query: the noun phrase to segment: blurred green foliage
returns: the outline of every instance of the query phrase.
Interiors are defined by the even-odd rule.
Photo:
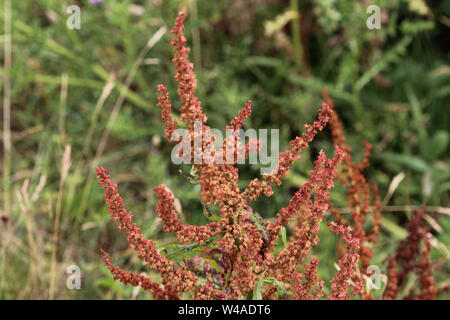
[[[402,172],[406,174],[387,205],[417,205],[450,206],[449,122],[450,118],[450,3],[446,1],[370,1],[382,7],[381,30],[369,30],[366,26],[366,1],[344,0],[169,0],[105,0],[97,6],[85,1],[44,0],[40,1],[12,1],[12,113],[13,159],[11,180],[13,204],[9,226],[14,233],[2,258],[0,298],[48,298],[50,277],[56,277],[56,298],[150,298],[147,294],[115,282],[100,259],[100,247],[112,253],[116,264],[138,272],[146,270],[128,250],[125,237],[117,232],[103,202],[103,194],[93,177],[96,163],[108,168],[146,237],[157,239],[161,248],[175,240],[163,233],[154,210],[156,200],[151,191],[158,184],[166,184],[181,201],[182,220],[199,224],[207,222],[199,199],[199,188],[186,182],[179,170],[189,173],[189,167],[177,167],[170,162],[171,146],[165,141],[157,103],[156,87],[160,83],[166,84],[175,105],[179,105],[173,73],[169,31],[146,54],[127,89],[127,79],[141,51],[162,26],[170,30],[178,10],[187,10],[186,32],[198,80],[198,93],[211,127],[223,129],[248,99],[253,99],[253,112],[246,128],[280,128],[280,151],[288,146],[288,141],[302,132],[304,124],[314,120],[325,86],[334,100],[356,159],[362,159],[364,138],[375,146],[367,177],[379,184],[381,196],[385,195],[394,176]],[[273,198],[258,200],[255,210],[265,218],[273,217],[306,178],[320,148],[330,153],[333,149],[328,132],[323,132],[295,166],[283,187],[276,188]],[[373,262],[385,269],[384,260],[402,238],[410,211],[384,212],[385,222]],[[430,212],[442,231],[432,230],[439,244],[433,251],[433,258],[438,261],[436,275],[438,285],[449,279],[450,217]],[[320,276],[330,280],[335,272],[335,238],[325,228],[321,233],[321,241],[315,253],[320,259]],[[65,289],[65,268],[71,264],[79,265],[83,273],[83,290],[73,291]],[[61,208],[56,274],[50,274],[53,229],[58,200]],[[81,6],[81,30],[70,30],[66,25],[66,9],[71,3]],[[71,145],[71,165],[67,178],[60,184],[62,153],[66,145]],[[240,174],[242,186],[259,174],[258,166],[243,166]],[[101,154],[95,157],[115,106],[121,107],[110,125],[111,133]],[[345,206],[345,191],[337,186],[331,195],[336,207]],[[18,194],[35,192],[40,191],[27,207]],[[3,26],[5,13],[2,5],[0,17]],[[41,191],[38,184],[45,175],[45,183]]]

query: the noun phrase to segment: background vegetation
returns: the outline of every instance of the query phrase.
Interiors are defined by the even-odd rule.
[[[414,206],[425,204],[429,207],[427,220],[432,228],[436,283],[442,288],[449,286],[450,200],[449,122],[450,118],[450,2],[415,0],[366,1],[348,0],[134,0],[105,0],[95,5],[87,1],[63,0],[19,1],[1,0],[0,17],[2,26],[7,26],[10,13],[12,30],[3,29],[0,38],[2,65],[0,77],[3,96],[11,98],[11,151],[2,147],[2,172],[0,238],[0,299],[88,298],[150,298],[148,294],[114,281],[99,256],[100,247],[111,253],[115,262],[129,271],[147,271],[129,250],[124,236],[119,234],[109,216],[95,177],[95,166],[101,164],[111,172],[129,209],[133,211],[146,236],[157,240],[160,247],[174,240],[162,235],[162,226],[156,218],[153,186],[164,183],[180,198],[182,218],[192,223],[204,223],[198,188],[187,183],[170,160],[171,146],[164,140],[156,93],[157,84],[165,83],[176,105],[169,31],[179,9],[187,12],[186,32],[198,80],[198,93],[212,128],[223,128],[249,98],[253,100],[253,113],[247,128],[280,128],[280,150],[286,147],[289,140],[302,132],[304,124],[315,118],[323,89],[327,86],[342,120],[356,159],[362,159],[364,138],[374,145],[371,167],[366,171],[367,177],[377,183],[385,206],[382,231],[373,262],[385,270],[384,260],[406,233],[404,227]],[[286,204],[291,195],[304,181],[319,150],[332,150],[329,132],[323,132],[296,165],[287,183],[269,199],[259,200],[259,211],[266,219]],[[319,275],[328,280],[334,272],[335,239],[324,229],[315,255],[322,257]],[[74,264],[80,266],[83,275],[82,290],[66,290],[66,267]],[[378,4],[382,10],[382,29],[370,31],[366,26],[368,4]],[[81,30],[70,30],[66,25],[66,8],[72,4],[81,6]],[[345,206],[344,190],[335,187],[331,197],[337,208]],[[244,183],[259,174],[258,167],[244,166],[241,176]],[[2,126],[2,137],[7,139],[9,130]],[[444,289],[438,297],[450,298]],[[411,278],[408,286],[416,285],[416,279]],[[8,48],[9,31],[13,47]],[[1,110],[9,105],[6,97]]]

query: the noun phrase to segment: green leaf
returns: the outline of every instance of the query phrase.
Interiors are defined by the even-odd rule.
[[[396,44],[393,48],[386,51],[370,69],[362,75],[360,79],[356,82],[355,86],[359,92],[364,87],[378,74],[382,71],[389,67],[390,64],[400,61],[400,59],[407,51],[407,46],[411,43],[412,39],[410,36],[406,36]]]
[[[286,183],[292,186],[300,186],[307,182],[309,179],[301,175],[291,172],[285,179]]]
[[[424,121],[424,117],[422,111],[422,107],[421,103],[412,88],[408,85],[407,86],[406,84],[405,89],[409,102],[414,120],[416,128],[417,128],[419,134],[421,145],[420,144],[421,147],[427,142],[428,138],[427,132],[424,125],[423,126]]]
[[[260,216],[256,216],[253,212],[249,211],[245,211],[247,212],[252,223],[262,235],[263,239],[269,240],[269,236],[263,224],[263,221],[261,217]]]
[[[207,240],[207,241],[202,244],[195,243],[188,245],[183,245],[178,243],[174,244],[170,244],[165,247],[162,251],[166,258],[179,264],[183,264],[183,260],[188,260],[202,253],[205,247],[210,247],[214,246],[218,239],[214,237]]]
[[[101,278],[94,281],[94,286],[97,287],[111,288],[114,287],[115,283],[115,281],[114,279],[106,278]]]
[[[257,283],[253,292],[253,300],[262,300],[262,296],[261,292],[262,286],[265,283],[272,285],[277,287],[278,291],[277,297],[280,299],[284,297],[286,293],[281,283],[275,278],[274,277],[264,278],[264,275],[266,271],[264,271],[261,277]]]
[[[215,213],[213,207],[208,205],[204,205],[202,202],[203,212],[204,214],[209,220],[217,222],[221,220],[221,218],[219,214]]]
[[[396,240],[401,240],[405,239],[407,235],[407,231],[403,228],[397,225],[396,223],[389,219],[383,216],[382,221],[382,225],[384,229],[391,233]]]
[[[207,258],[204,258],[205,261],[211,264],[212,268],[213,268],[217,271],[221,273],[223,272],[223,269],[219,266],[215,260]]]
[[[265,282],[277,287],[278,288],[278,292],[277,297],[278,299],[282,299],[285,295],[286,294],[284,289],[281,283],[276,279],[272,277],[271,278],[267,278],[266,277]]]

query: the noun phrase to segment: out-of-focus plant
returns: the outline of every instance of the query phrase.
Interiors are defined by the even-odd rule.
[[[97,169],[102,187],[106,189],[105,196],[111,215],[119,224],[119,229],[127,233],[129,246],[139,252],[139,257],[152,269],[160,273],[162,277],[162,286],[147,277],[122,270],[113,265],[108,254],[104,253],[105,262],[115,278],[127,283],[150,290],[155,298],[180,298],[183,293],[198,299],[237,299],[251,294],[255,297],[268,297],[309,299],[321,297],[323,282],[317,276],[318,261],[312,259],[306,270],[297,271],[297,267],[308,259],[311,248],[317,244],[319,225],[328,207],[329,190],[333,185],[334,177],[344,152],[337,147],[334,159],[329,159],[321,152],[312,171],[310,180],[301,187],[291,200],[288,206],[280,210],[274,222],[264,223],[249,205],[262,195],[269,197],[273,194],[272,186],[279,186],[293,164],[300,158],[299,154],[306,149],[317,133],[324,128],[333,110],[324,102],[319,112],[319,119],[311,125],[306,125],[306,133],[290,142],[290,149],[280,153],[278,168],[273,173],[264,175],[262,180],[254,179],[242,193],[238,186],[238,169],[232,164],[211,164],[205,163],[194,165],[192,179],[201,186],[201,201],[205,208],[205,214],[213,221],[204,226],[183,225],[173,207],[174,199],[172,192],[162,185],[153,189],[158,198],[158,215],[164,222],[164,231],[175,233],[179,243],[170,245],[160,252],[156,249],[154,241],[144,239],[141,231],[132,220],[133,214],[125,209],[117,188],[103,167]],[[193,64],[187,61],[188,49],[183,34],[185,13],[179,14],[172,32],[175,36],[172,42],[175,53],[173,61],[177,68],[175,78],[178,83],[178,91],[182,103],[180,119],[192,136],[194,132],[194,121],[201,121],[203,134],[210,132],[199,101],[195,94],[197,83],[193,70]],[[359,241],[351,236],[351,228],[332,223],[328,227],[346,242],[346,251],[339,263],[341,268],[332,282],[332,293],[329,298],[338,299],[349,298],[350,279],[354,276],[358,257]],[[297,230],[297,237],[285,244],[285,248],[275,256],[274,252],[284,224],[301,211],[305,220]],[[162,108],[162,118],[166,126],[166,137],[175,144],[181,142],[170,140],[178,122],[171,117],[172,105],[165,87],[159,85],[159,104]],[[244,124],[251,112],[250,100],[228,127],[238,131]],[[224,145],[226,150],[237,145],[234,140],[225,140]],[[201,261],[201,280],[194,270],[197,265],[196,260]],[[356,282],[352,294],[356,294],[362,289],[362,282]],[[211,142],[203,144],[198,152],[205,152]],[[210,213],[213,206],[218,210],[219,214]],[[192,151],[191,164],[195,157]]]
[[[350,148],[346,145],[340,122],[332,108],[334,102],[325,95],[327,102],[323,102],[316,121],[311,125],[305,125],[306,132],[301,136],[291,140],[289,149],[280,153],[278,168],[260,179],[253,179],[242,192],[238,186],[239,176],[236,154],[234,164],[200,163],[192,166],[189,182],[200,185],[200,195],[205,215],[211,222],[201,226],[183,224],[175,210],[173,193],[163,185],[153,188],[158,198],[158,217],[164,222],[164,232],[174,232],[178,243],[169,244],[159,252],[154,241],[145,239],[141,230],[133,221],[133,214],[126,210],[116,185],[103,167],[97,167],[97,175],[105,192],[105,198],[111,215],[118,223],[120,230],[126,233],[129,246],[138,252],[138,256],[151,269],[161,274],[162,283],[156,282],[146,275],[131,273],[114,266],[109,255],[103,251],[105,263],[115,278],[124,283],[150,290],[154,298],[165,299],[193,298],[198,299],[236,299],[240,298],[271,299],[316,299],[323,296],[324,281],[319,278],[317,270],[320,261],[310,253],[319,242],[319,230],[325,214],[330,207],[329,193],[334,184],[339,164],[344,163],[339,176],[348,189],[351,223],[336,214],[336,220],[326,223],[330,230],[342,239],[345,250],[341,251],[336,275],[331,280],[329,299],[347,299],[360,294],[365,299],[373,298],[369,290],[364,290],[364,276],[369,275],[367,268],[373,255],[368,243],[375,243],[381,221],[381,206],[376,186],[372,186],[375,208],[370,231],[366,233],[364,224],[369,211],[371,190],[361,172],[369,165],[370,145],[366,144],[365,159],[358,165],[352,161]],[[271,197],[273,193],[272,186],[279,187],[291,168],[319,131],[330,121],[335,147],[334,159],[328,159],[323,151],[320,152],[308,181],[301,186],[291,199],[288,206],[280,210],[273,221],[264,221],[250,205],[261,196]],[[195,94],[197,83],[192,64],[186,60],[189,52],[183,32],[185,14],[180,12],[172,32],[175,36],[172,42],[175,53],[173,61],[176,67],[175,79],[178,83],[178,93],[182,103],[180,119],[190,134],[194,135],[194,122],[199,121],[202,125],[202,134],[208,134],[211,128],[206,125],[207,119]],[[172,117],[172,105],[164,85],[158,87],[162,119],[166,126],[165,137],[176,146],[181,140],[173,140],[173,134],[178,126],[178,120]],[[429,242],[425,240],[428,250],[424,254],[418,272],[423,278],[419,298],[434,298],[437,290],[434,286],[429,254]],[[251,100],[227,126],[237,131],[244,125],[251,112]],[[196,152],[207,152],[214,156],[215,150],[210,139],[199,147],[191,146],[191,164]],[[418,240],[428,236],[421,217],[417,214],[411,224],[420,224],[423,230]],[[296,221],[291,238],[287,241],[286,226],[294,217]],[[223,147],[236,148],[237,141],[226,138]],[[403,257],[401,252],[408,250],[400,246],[398,256]],[[404,274],[408,273],[415,268],[406,269],[404,261]],[[417,240],[412,226],[410,236]],[[250,145],[246,145],[246,156],[250,151]],[[391,284],[395,279],[395,275],[391,275]]]

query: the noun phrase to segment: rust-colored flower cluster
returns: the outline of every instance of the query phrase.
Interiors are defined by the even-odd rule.
[[[327,223],[330,230],[342,239],[345,251],[339,256],[337,275],[327,284],[331,289],[328,299],[348,299],[363,292],[363,276],[372,256],[370,244],[375,242],[381,218],[381,208],[376,186],[372,186],[375,210],[370,231],[365,231],[364,226],[370,205],[370,189],[362,173],[368,162],[370,145],[366,143],[366,153],[364,161],[358,165],[353,164],[350,148],[346,145],[339,120],[333,109],[332,101],[327,96],[318,112],[318,119],[310,125],[305,125],[305,132],[291,141],[288,149],[279,153],[278,168],[260,179],[254,179],[243,191],[238,187],[239,170],[234,164],[226,163],[192,162],[190,182],[200,185],[200,196],[205,215],[211,220],[207,225],[183,225],[174,208],[174,194],[164,185],[156,186],[153,191],[158,198],[157,215],[164,222],[163,231],[175,234],[177,242],[157,251],[154,241],[143,238],[142,231],[133,221],[133,214],[125,209],[117,188],[103,167],[98,167],[97,172],[111,216],[118,224],[120,230],[126,233],[129,245],[153,272],[160,274],[162,279],[159,284],[146,275],[129,273],[113,265],[109,254],[103,253],[105,264],[118,281],[149,290],[155,299],[237,299],[245,297],[260,297],[268,299],[317,299],[324,296],[323,288],[326,283],[318,277],[319,260],[310,253],[319,241],[319,228],[327,211],[332,210],[329,195],[337,176],[347,185],[352,224],[337,213],[335,221]],[[264,221],[250,205],[261,196],[271,197],[273,193],[272,186],[279,186],[319,131],[323,130],[328,123],[331,127],[335,145],[334,157],[330,159],[321,151],[310,173],[310,178],[293,196],[287,206],[279,210],[274,220]],[[181,99],[180,118],[191,135],[199,134],[193,128],[201,122],[201,134],[208,135],[211,129],[206,123],[208,118],[203,113],[200,100],[195,95],[197,83],[192,64],[187,59],[189,51],[183,34],[185,14],[179,13],[172,31],[174,37],[172,44],[175,53],[173,61],[176,67],[175,79],[178,83],[178,93]],[[173,136],[179,123],[172,117],[172,105],[167,91],[162,84],[158,88],[162,119],[166,127],[165,135],[168,140],[176,145],[181,141]],[[252,112],[250,100],[226,128],[240,129]],[[207,151],[214,156],[216,151],[211,140],[205,139],[200,146],[192,145],[191,158],[195,153]],[[430,283],[428,265],[420,262],[416,267],[421,269],[423,287]],[[226,138],[223,143],[223,148],[235,150],[237,140]],[[295,220],[291,238],[286,240],[286,226]],[[400,253],[395,261],[404,265],[406,260]],[[245,149],[246,156],[252,148],[249,142]],[[338,174],[338,167],[342,162],[343,167]],[[361,268],[357,265],[361,256]],[[402,277],[401,271],[396,277]]]

